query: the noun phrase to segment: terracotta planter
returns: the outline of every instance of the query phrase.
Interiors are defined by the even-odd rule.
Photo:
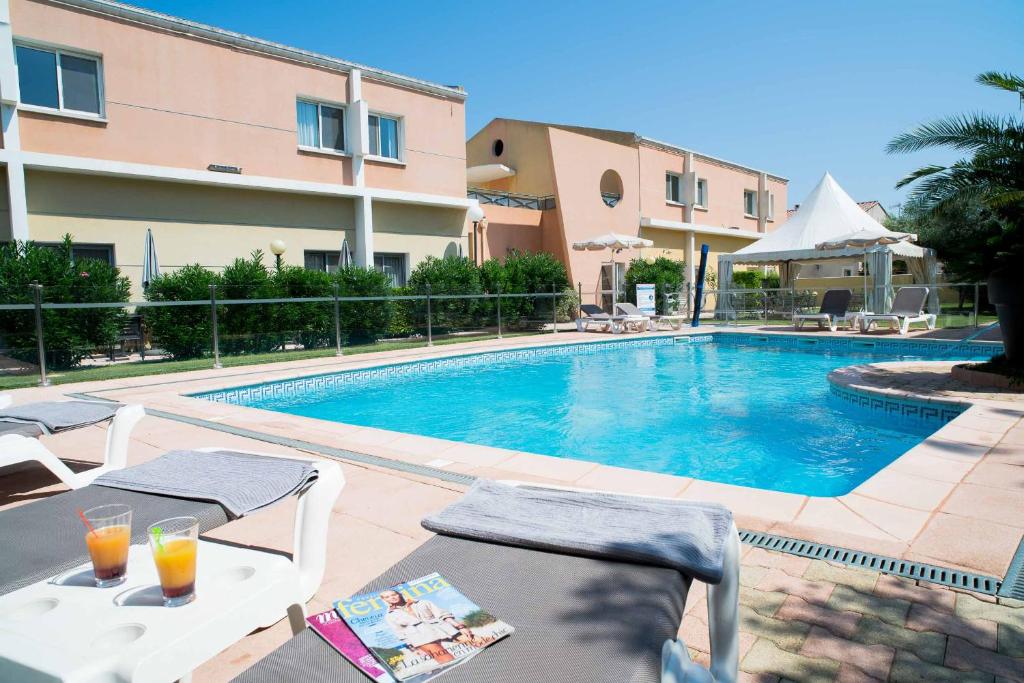
[[[1006,355],[1011,364],[1017,366],[1024,366],[1024,279],[1021,272],[1005,267],[992,272],[988,279],[988,299],[995,307],[998,317]]]

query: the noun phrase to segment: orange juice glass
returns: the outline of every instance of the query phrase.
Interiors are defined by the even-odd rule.
[[[82,513],[92,528],[85,535],[85,541],[93,564],[96,586],[102,588],[119,585],[125,581],[131,534],[131,509],[128,505],[112,504],[92,508]]]
[[[174,607],[190,603],[195,597],[195,583],[198,540],[198,520],[193,517],[177,517],[158,522],[148,528],[150,544],[157,570],[159,575],[165,606]]]

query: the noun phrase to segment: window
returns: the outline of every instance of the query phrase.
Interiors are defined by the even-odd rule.
[[[102,107],[100,62],[98,58],[71,53],[61,50],[22,45],[16,45],[16,57],[22,103],[62,111],[77,112],[101,116]]]
[[[680,178],[678,175],[671,173],[666,173],[666,200],[672,202],[679,203],[681,202],[680,191]]]
[[[73,244],[71,250],[72,262],[77,263],[88,260],[97,260],[105,263],[111,266],[115,266],[114,247],[112,244]],[[61,249],[63,245],[60,243],[39,243],[43,247],[56,250]]]
[[[769,192],[768,197],[767,220],[774,220],[774,194]]]
[[[345,109],[333,106],[319,103],[297,100],[297,119],[298,143],[300,147],[314,148],[344,152],[346,148],[345,143]]]
[[[306,250],[304,253],[304,265],[305,269],[332,273],[338,270],[340,255],[340,251],[312,251]]]
[[[697,181],[697,190],[695,206],[706,209],[708,206],[708,183],[707,179],[699,178]]]
[[[757,191],[744,190],[744,213],[748,216],[753,217],[757,217]]]
[[[374,253],[374,267],[378,270],[388,275],[391,280],[392,286],[398,287],[406,285],[406,254]]]
[[[372,155],[398,160],[400,158],[399,151],[399,119],[371,113],[368,118],[370,153]]]

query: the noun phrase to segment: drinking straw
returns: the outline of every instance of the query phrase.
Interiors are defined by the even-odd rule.
[[[97,535],[95,530],[89,521],[86,517],[83,511],[79,508],[77,511],[81,519],[88,529],[94,536]]]

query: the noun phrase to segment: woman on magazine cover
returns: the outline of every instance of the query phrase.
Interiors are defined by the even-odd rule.
[[[448,640],[473,641],[474,637],[470,629],[451,614],[428,600],[408,600],[397,591],[387,590],[379,594],[382,600],[389,605],[385,620],[397,638],[423,655],[432,658],[436,663],[443,664],[453,661],[454,657],[441,643]]]

